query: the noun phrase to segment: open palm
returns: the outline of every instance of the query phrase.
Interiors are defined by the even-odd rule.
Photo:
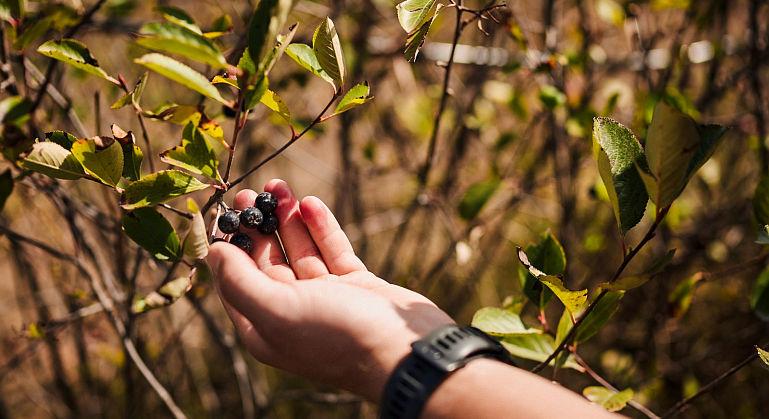
[[[426,298],[414,292],[388,283],[372,274],[355,254],[347,237],[331,212],[319,198],[308,197],[299,202],[284,181],[272,180],[265,185],[265,191],[271,192],[280,202],[275,212],[280,222],[279,237],[249,233],[254,243],[253,251],[248,255],[233,245],[222,242],[212,245],[209,257],[223,304],[248,350],[260,361],[309,378],[351,390],[372,400],[377,400],[389,373],[408,351],[410,343],[441,325],[453,323],[451,318]],[[246,190],[237,194],[234,205],[238,210],[253,205],[257,192]]]

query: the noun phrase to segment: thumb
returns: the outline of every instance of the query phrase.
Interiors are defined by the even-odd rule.
[[[253,259],[237,247],[225,242],[216,242],[210,248],[207,260],[216,279],[216,284],[223,299],[252,322],[257,322],[273,315],[282,307],[286,307],[287,300],[291,294],[288,285],[271,279],[259,269]]]

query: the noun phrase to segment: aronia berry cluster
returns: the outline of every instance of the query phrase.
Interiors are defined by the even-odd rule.
[[[274,213],[278,203],[277,199],[269,192],[262,192],[257,195],[253,206],[240,211],[229,209],[219,217],[217,224],[220,231],[225,234],[230,234],[229,242],[245,251],[245,252],[250,253],[253,247],[253,243],[249,235],[244,232],[240,231],[241,227],[247,230],[256,230],[263,234],[268,235],[275,233],[278,227],[278,219]]]

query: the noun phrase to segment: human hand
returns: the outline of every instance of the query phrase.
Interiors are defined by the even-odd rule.
[[[355,254],[350,242],[328,207],[317,197],[307,197],[298,202],[285,181],[275,179],[267,183],[264,189],[279,199],[276,214],[280,223],[279,238],[248,232],[255,244],[250,255],[226,242],[213,243],[208,257],[222,302],[249,352],[260,361],[302,376],[349,390],[374,401],[378,400],[388,377],[398,363],[410,350],[411,343],[440,326],[454,323],[450,317],[422,295],[389,283],[373,275]],[[234,207],[241,210],[252,205],[257,194],[249,189],[236,194]]]

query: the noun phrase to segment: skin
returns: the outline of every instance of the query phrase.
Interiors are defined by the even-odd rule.
[[[249,352],[259,361],[313,380],[343,388],[378,403],[387,379],[399,361],[409,353],[411,343],[439,327],[454,322],[447,314],[422,295],[387,282],[371,273],[355,254],[348,239],[328,207],[317,197],[306,197],[299,202],[284,181],[276,179],[265,184],[264,190],[272,193],[280,201],[276,213],[280,223],[279,232],[283,247],[276,236],[263,236],[255,230],[248,232],[255,244],[250,255],[224,241],[211,245],[208,261],[217,279],[216,284],[223,304]],[[475,360],[451,376],[430,396],[422,417],[549,417],[560,416],[597,418],[610,415],[575,394],[528,372],[495,361]],[[257,192],[245,189],[236,195],[234,207],[241,210],[253,204]]]

